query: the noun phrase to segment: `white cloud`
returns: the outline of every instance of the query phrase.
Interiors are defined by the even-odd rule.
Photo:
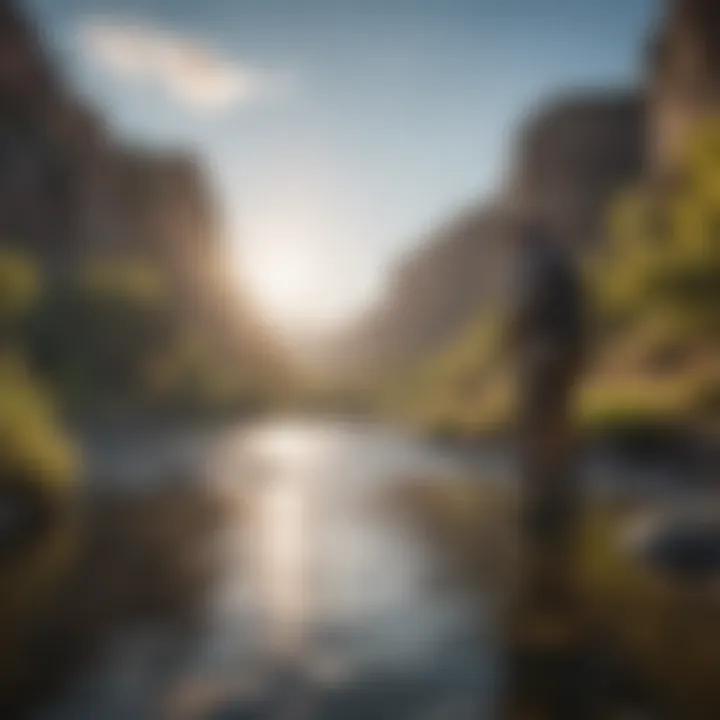
[[[275,91],[283,84],[278,77],[243,66],[224,57],[200,42],[138,24],[104,19],[86,21],[80,26],[79,38],[81,49],[88,58],[127,81],[159,88],[176,101],[191,107],[210,112],[221,112],[239,104],[248,103]]]

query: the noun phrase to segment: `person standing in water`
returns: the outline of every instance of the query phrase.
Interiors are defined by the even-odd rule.
[[[576,551],[579,513],[579,481],[575,460],[575,443],[572,413],[573,395],[581,373],[584,351],[584,299],[579,273],[568,250],[561,244],[561,239],[540,223],[523,223],[516,235],[516,268],[511,325],[511,345],[516,358],[518,441],[521,464],[521,493],[519,529],[521,559],[515,608],[510,621],[510,672],[506,711],[507,718],[544,718],[553,719],[585,717],[587,699],[579,669],[580,630]]]

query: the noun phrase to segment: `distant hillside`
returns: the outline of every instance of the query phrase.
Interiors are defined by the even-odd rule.
[[[405,364],[419,362],[458,334],[504,288],[509,256],[510,217],[517,213],[534,213],[561,227],[579,250],[596,241],[608,203],[617,192],[640,176],[643,162],[644,108],[640,94],[633,91],[571,93],[544,105],[522,127],[513,154],[508,183],[493,203],[477,203],[430,235],[414,252],[402,259],[390,278],[384,297],[341,342],[344,359],[356,373],[374,375],[399,369]]]
[[[648,167],[650,179],[661,183],[673,175],[682,156],[686,137],[699,118],[716,112],[720,103],[720,4],[715,0],[667,0],[665,18],[652,39],[647,65],[649,106],[648,131],[649,162]]]
[[[654,29],[646,47],[644,65],[646,80],[644,87],[633,89],[570,91],[545,102],[524,121],[513,144],[506,179],[490,203],[477,202],[458,218],[450,221],[424,240],[419,249],[400,261],[390,278],[385,295],[341,342],[343,352],[356,376],[371,380],[405,373],[439,354],[455,338],[464,347],[463,335],[472,332],[504,287],[510,255],[511,216],[540,218],[559,230],[574,251],[582,254],[607,238],[607,219],[618,195],[631,186],[645,185],[661,196],[676,187],[689,134],[698,121],[717,112],[720,95],[720,25],[716,0],[667,0],[663,21]]]
[[[450,334],[473,316],[480,304],[496,290],[493,280],[504,251],[502,239],[504,224],[502,211],[492,205],[469,209],[459,218],[449,223],[439,232],[431,236],[413,253],[401,261],[391,275],[384,298],[374,307],[340,341],[341,366],[361,375],[372,374],[396,367],[410,359],[423,355],[440,345]]]
[[[586,281],[593,308],[593,343],[578,408],[582,427],[592,435],[655,450],[702,445],[703,438],[716,439],[720,421],[720,238],[716,221],[720,207],[720,7],[715,0],[672,0],[649,49],[646,103],[635,93],[584,93],[549,103],[531,118],[520,133],[508,184],[501,197],[508,211],[540,218],[558,229],[580,255],[600,242],[602,251],[588,256]],[[382,405],[396,416],[441,433],[472,435],[506,430],[512,416],[514,384],[506,357],[499,354],[503,322],[494,322],[492,303],[472,308],[470,323],[461,312],[463,328],[448,322],[442,333],[428,321],[423,327],[421,314],[429,307],[446,306],[447,297],[413,303],[410,295],[393,295],[376,313],[377,322],[392,324],[403,306],[415,329],[424,328],[429,353],[407,345],[397,323],[395,346],[406,351],[394,368],[385,355],[377,364]],[[482,264],[466,250],[490,243],[481,233],[453,246],[458,256],[455,267],[478,262],[474,277],[482,283]],[[469,271],[464,269],[435,283],[457,297]],[[421,254],[431,276],[435,249],[446,242],[443,232]]]
[[[508,183],[504,195],[509,206],[520,214],[541,217],[558,229],[575,247],[582,249],[597,240],[609,202],[619,190],[638,179],[644,166],[645,124],[645,103],[640,91],[633,90],[569,92],[546,103],[533,114],[521,129],[516,145]]]

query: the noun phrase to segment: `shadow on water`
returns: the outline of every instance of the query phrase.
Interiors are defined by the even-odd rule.
[[[104,446],[95,439],[89,453],[93,476],[109,479],[90,487],[90,548],[73,587],[56,614],[63,628],[50,643],[58,654],[83,660],[64,685],[62,694],[35,716],[40,720],[148,718],[391,718],[488,716],[495,696],[496,670],[491,624],[460,589],[443,585],[443,560],[429,539],[383,499],[395,483],[408,478],[468,471],[460,454],[432,448],[399,433],[361,425],[285,421],[207,432],[188,445],[186,437]],[[157,482],[117,472],[118,453],[143,470],[142,452]]]
[[[25,681],[21,683],[13,703],[18,717],[44,697],[54,697],[68,684],[103,657],[109,647],[123,644],[123,638],[139,625],[163,625],[176,640],[186,637],[201,621],[214,570],[210,549],[213,535],[224,519],[225,511],[216,498],[198,489],[178,488],[173,491],[151,489],[141,496],[111,489],[88,497],[81,512],[77,552],[73,558],[68,576],[51,599],[52,606],[41,622],[32,645]]]

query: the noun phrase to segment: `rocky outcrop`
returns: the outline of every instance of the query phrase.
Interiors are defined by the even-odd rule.
[[[207,173],[194,155],[183,151],[162,151],[123,144],[96,111],[79,101],[65,85],[30,23],[12,0],[0,0],[0,246],[15,246],[29,252],[48,275],[58,277],[91,258],[142,257],[158,264],[170,281],[177,311],[203,331],[202,337],[214,334],[218,345],[245,357],[272,344],[257,322],[228,271],[221,216]]]
[[[508,179],[496,205],[510,215],[529,215],[550,223],[581,253],[600,239],[609,202],[623,187],[643,179],[661,187],[673,181],[688,134],[699,120],[720,110],[720,4],[715,0],[668,0],[663,18],[648,47],[645,90],[570,93],[543,106],[523,125],[515,148]],[[378,347],[371,353],[375,368],[421,359],[428,350],[436,350],[462,326],[489,294],[503,261],[486,257],[486,248],[498,248],[511,231],[501,223],[484,223],[485,209],[470,210],[461,220],[442,228],[393,274],[386,296],[364,321],[356,348],[365,351],[368,336],[377,340]]]
[[[212,244],[218,237],[218,218],[202,171],[193,157],[122,146],[111,134],[98,114],[78,100],[64,85],[32,27],[12,0],[0,0],[0,205],[0,237],[4,243],[16,243],[36,254],[51,271],[72,264],[89,253],[123,250],[163,251],[168,257],[194,243]]]
[[[408,359],[426,355],[439,347],[473,318],[479,308],[497,289],[498,269],[503,266],[506,222],[503,210],[498,206],[487,205],[469,208],[459,217],[428,237],[418,249],[400,261],[391,276],[384,296],[339,343],[342,362],[335,363],[361,374],[378,372],[402,366]]]
[[[641,177],[644,163],[645,102],[639,91],[601,91],[568,94],[546,104],[521,129],[505,199],[510,208],[521,215],[536,217],[552,225],[572,246],[581,250],[596,241],[610,202],[620,189]]]
[[[51,69],[51,64],[38,44],[34,31],[10,0],[4,0],[0,5],[0,237],[7,243],[21,244],[35,252],[59,262],[62,248],[69,248],[78,236],[78,214],[74,205],[74,187],[71,181],[73,158],[65,137],[71,107]]]
[[[621,188],[635,181],[642,173],[644,105],[639,93],[632,91],[569,94],[544,105],[521,128],[506,187],[493,204],[477,204],[427,237],[417,250],[402,260],[391,275],[386,294],[341,344],[345,347],[344,361],[357,372],[373,374],[400,368],[409,362],[417,362],[440,349],[466,327],[484,307],[490,307],[507,287],[514,219],[519,215],[531,215],[553,223],[580,253],[597,239],[609,202]]]
[[[217,254],[220,228],[219,217],[204,173],[194,156],[183,153],[161,153],[141,148],[124,146],[114,138],[96,112],[79,102],[52,71],[52,64],[37,40],[33,30],[10,0],[0,0],[0,185],[0,237],[4,242],[17,243],[34,253],[52,273],[96,253],[133,252],[148,255],[186,274]]]
[[[676,169],[682,151],[685,138],[694,124],[703,117],[717,112],[720,105],[720,4],[715,0],[675,0],[669,3],[664,21],[651,43],[648,61],[649,81],[650,117],[648,137],[651,175],[654,180],[661,182],[671,177]]]
[[[175,287],[178,298],[186,297],[188,308],[196,307],[200,293],[211,290],[209,279],[222,265],[220,215],[204,172],[194,156],[178,152],[159,152],[118,146],[104,149],[102,161],[100,197],[95,197],[96,211],[104,215],[96,220],[103,243],[95,243],[94,252],[103,254],[126,253],[145,257],[162,267]]]

